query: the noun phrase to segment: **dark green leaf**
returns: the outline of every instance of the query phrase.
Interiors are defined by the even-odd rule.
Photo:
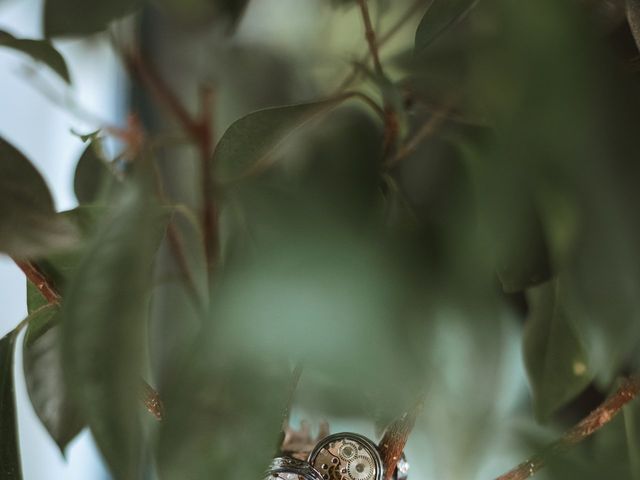
[[[144,333],[150,284],[151,268],[159,240],[158,211],[140,189],[129,186],[114,209],[109,213],[89,245],[75,275],[70,279],[65,292],[62,314],[63,362],[67,382],[73,398],[91,429],[97,444],[116,478],[125,480],[136,479],[140,471],[140,453],[141,428],[137,402],[144,347]]]
[[[27,390],[32,404],[37,415],[63,454],[67,445],[82,429],[84,425],[77,409],[69,398],[62,369],[60,328],[59,321],[59,307],[55,305],[41,307],[37,312],[31,314],[28,320],[28,327],[24,338],[23,353],[23,361]]]
[[[16,335],[11,333],[0,340],[0,480],[18,480],[22,478],[17,425],[13,368],[14,364],[13,359]]]
[[[429,8],[422,19],[417,29],[415,39],[415,52],[419,54],[448,29],[456,23],[470,10],[474,7],[478,0],[433,0]]]
[[[24,257],[34,256],[72,245],[76,237],[74,229],[65,219],[55,213],[52,199],[44,180],[30,162],[16,149],[0,137],[0,250],[13,256]]]
[[[8,32],[0,30],[0,45],[9,48],[22,52],[30,56],[35,60],[46,64],[68,83],[71,81],[68,69],[65,61],[61,54],[57,51],[49,41],[43,40],[21,39],[16,38]]]
[[[216,168],[216,180],[224,182],[237,179],[249,174],[256,172],[267,166],[278,146],[298,127],[318,114],[336,105],[339,100],[329,100],[320,102],[265,109],[254,112],[234,122],[226,131],[220,140],[214,154],[213,161]]]
[[[44,8],[44,32],[47,37],[66,36],[80,36],[92,34],[105,30],[110,22],[135,11],[141,4],[141,0],[94,0],[89,7],[84,0],[46,0]]]
[[[558,409],[574,398],[589,385],[593,377],[592,371],[580,336],[570,316],[560,281],[556,279],[545,284],[530,290],[528,297],[531,311],[524,334],[524,350],[525,362],[533,391],[535,411],[539,419],[545,420]]]
[[[74,191],[80,204],[87,204],[92,203],[98,200],[112,175],[101,154],[102,145],[100,139],[94,139],[89,144],[81,156],[77,164],[74,177]]]

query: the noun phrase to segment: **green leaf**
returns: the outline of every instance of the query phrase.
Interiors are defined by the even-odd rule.
[[[16,413],[13,365],[13,357],[16,335],[12,332],[0,340],[0,480],[18,480],[22,478]]]
[[[7,32],[0,30],[0,45],[26,54],[32,57],[36,61],[44,63],[57,73],[60,77],[68,83],[71,83],[71,81],[67,65],[63,57],[50,42],[45,40],[19,39]]]
[[[0,251],[17,257],[32,257],[72,245],[76,238],[76,232],[68,222],[54,211],[53,201],[43,178],[23,154],[0,137]]]
[[[424,15],[417,29],[415,39],[415,51],[418,55],[423,51],[441,35],[448,29],[463,18],[476,4],[479,0],[433,0],[429,8]]]
[[[96,202],[100,197],[107,183],[112,176],[110,171],[101,154],[102,145],[100,139],[96,138],[91,141],[82,154],[77,164],[74,177],[74,191],[80,204],[87,204]]]
[[[561,283],[556,279],[527,292],[531,311],[524,333],[524,351],[525,361],[533,392],[535,412],[539,419],[545,420],[561,407],[574,398],[589,385],[593,376],[584,346],[577,330],[570,317],[570,312],[566,305]]]
[[[90,9],[84,0],[46,0],[44,7],[44,30],[46,37],[69,36],[81,36],[93,34],[105,30],[110,22],[133,12],[143,4],[140,0],[98,0],[91,2]]]
[[[334,100],[265,109],[251,113],[233,123],[226,131],[220,140],[214,153],[213,160],[216,171],[216,180],[224,182],[237,179],[253,172],[259,172],[268,165],[278,146],[297,128],[312,118],[336,105],[340,100]]]
[[[69,397],[62,369],[61,348],[61,335],[59,321],[59,307],[55,305],[48,305],[31,314],[28,320],[28,327],[24,338],[23,351],[23,361],[27,390],[32,404],[37,415],[63,454],[67,445],[83,428],[84,424],[77,409]]]
[[[62,314],[62,332],[63,364],[67,382],[73,398],[91,429],[97,444],[115,477],[122,480],[137,479],[140,472],[140,456],[141,427],[138,415],[138,389],[142,367],[147,306],[151,287],[151,268],[159,241],[158,210],[140,188],[130,185],[98,230],[95,238],[91,241],[75,275],[70,280],[65,290]]]

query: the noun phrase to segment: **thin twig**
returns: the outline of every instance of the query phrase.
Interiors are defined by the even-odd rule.
[[[496,480],[525,480],[531,477],[543,467],[548,459],[564,451],[582,441],[611,421],[621,410],[625,405],[635,398],[640,392],[640,377],[634,376],[625,380],[622,385],[599,406],[561,438],[545,448],[538,454],[525,461],[507,473],[497,478]]]
[[[382,77],[385,75],[380,60],[376,35],[371,19],[367,3],[367,0],[358,0],[358,2],[361,12],[365,29],[365,35],[368,45],[370,54],[373,59],[374,66],[376,73]]]
[[[378,51],[402,29],[408,21],[412,19],[415,13],[422,8],[425,3],[425,0],[417,0],[406,11],[389,30],[379,36],[377,44],[378,44]],[[357,79],[361,72],[361,69],[357,68],[353,68],[350,73],[346,76],[336,89],[334,93],[340,92],[346,89]],[[371,52],[369,50],[355,63],[358,65],[365,64],[371,57]]]
[[[430,117],[412,138],[403,146],[399,149],[395,156],[390,159],[387,163],[387,168],[391,169],[397,166],[404,159],[415,151],[421,143],[432,135],[445,120],[448,113],[451,109],[451,105],[447,105],[439,110],[434,112]]]
[[[379,444],[379,448],[385,469],[383,480],[390,480],[394,474],[397,464],[400,460],[406,444],[418,418],[422,411],[424,406],[424,396],[421,396],[419,400],[413,408],[392,422],[387,428]]]

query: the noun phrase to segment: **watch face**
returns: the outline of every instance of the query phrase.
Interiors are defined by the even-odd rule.
[[[310,455],[309,462],[320,474],[324,480],[380,480],[382,476],[382,462],[376,446],[368,439],[359,435],[350,433],[342,433],[329,436],[319,442]]]

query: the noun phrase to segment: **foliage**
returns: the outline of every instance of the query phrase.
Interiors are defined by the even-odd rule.
[[[73,185],[79,207],[56,213],[48,187],[34,165],[8,140],[0,139],[0,251],[12,257],[28,275],[28,317],[0,341],[0,480],[21,479],[14,396],[13,359],[17,334],[25,326],[23,353],[27,389],[34,410],[61,451],[87,426],[115,479],[258,479],[280,441],[283,413],[289,409],[292,365],[304,362],[304,376],[295,393],[295,407],[336,419],[356,418],[386,425],[427,392],[427,407],[415,430],[416,442],[428,440],[433,471],[446,478],[480,478],[488,459],[501,457],[499,438],[517,435],[520,455],[588,412],[589,397],[604,398],[620,376],[637,371],[640,342],[640,224],[636,210],[640,172],[636,156],[640,101],[637,70],[638,5],[629,0],[629,22],[607,18],[588,0],[332,1],[317,7],[317,15],[361,32],[366,53],[346,73],[328,39],[316,55],[278,52],[262,44],[234,44],[234,30],[258,2],[211,0],[100,1],[46,0],[42,18],[46,40],[21,39],[0,31],[0,44],[45,64],[69,84],[69,70],[51,37],[90,37],[108,29],[134,85],[133,119],[123,128],[106,125],[81,139],[86,145],[75,170]],[[632,404],[588,445],[549,463],[548,478],[605,477],[638,478],[638,405]],[[144,44],[145,24],[156,18],[195,38],[210,30],[216,43],[206,57],[232,58],[233,69],[174,72],[170,82],[155,67],[164,54]],[[155,426],[140,403],[142,378],[157,386],[167,415]],[[508,405],[506,398],[518,391],[513,352],[522,352],[531,392]],[[112,136],[123,151],[112,159],[103,145]],[[241,50],[278,61],[245,63]],[[338,89],[335,76],[323,70],[348,74]],[[398,34],[394,55],[384,46]],[[613,463],[608,452],[626,449]],[[257,91],[237,93],[248,83]],[[182,44],[180,57],[194,53]],[[513,426],[526,417],[524,430]]]

